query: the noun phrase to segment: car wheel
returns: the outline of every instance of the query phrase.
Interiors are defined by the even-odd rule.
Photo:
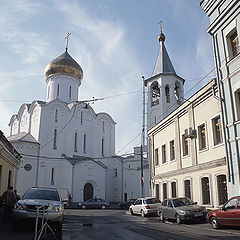
[[[145,214],[143,210],[141,210],[141,217],[145,217]]]
[[[86,209],[87,207],[85,204],[81,206],[82,209]]]
[[[181,222],[181,218],[179,214],[176,214],[176,220],[177,224],[180,224]]]
[[[104,209],[107,207],[105,205],[101,205],[101,208]]]
[[[131,209],[129,209],[129,214],[132,215],[133,215],[133,210]]]
[[[165,220],[162,212],[159,212],[159,215],[160,221],[164,222]]]
[[[211,217],[211,221],[210,219],[212,227],[215,229],[219,229],[220,227],[220,223],[219,225],[218,221],[216,217]]]

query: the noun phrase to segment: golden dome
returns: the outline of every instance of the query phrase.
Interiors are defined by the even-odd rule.
[[[65,52],[53,60],[46,66],[45,71],[45,77],[47,78],[52,75],[57,74],[66,74],[71,75],[79,79],[80,83],[83,77],[83,71],[80,65],[68,54],[67,49]]]

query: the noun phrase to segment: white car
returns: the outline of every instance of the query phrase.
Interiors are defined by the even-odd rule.
[[[147,197],[143,198],[139,198],[129,207],[129,211],[130,215],[137,214],[139,214],[143,217],[147,215],[153,214],[157,214],[158,210],[158,209],[160,202],[157,198],[151,197]]]

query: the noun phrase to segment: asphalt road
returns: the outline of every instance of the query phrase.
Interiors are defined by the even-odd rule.
[[[189,240],[196,239],[207,240],[211,239],[222,240],[235,240],[240,239],[240,228],[226,228],[218,230],[214,230],[208,223],[181,224],[179,225],[174,222],[163,223],[156,217],[129,216],[125,210],[112,209],[98,210],[67,209],[65,210],[62,234],[62,240],[136,240],[147,240],[151,239],[172,240]],[[17,232],[13,232],[9,223],[3,223],[0,218],[0,240],[34,240],[34,228],[30,226],[25,226]],[[54,239],[48,231],[46,240],[50,240]]]

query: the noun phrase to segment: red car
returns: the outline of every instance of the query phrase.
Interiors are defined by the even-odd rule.
[[[207,217],[208,224],[209,222],[215,230],[219,228],[223,225],[230,226],[240,226],[240,196],[235,196],[237,197],[234,197],[229,200],[219,209],[208,212]]]

